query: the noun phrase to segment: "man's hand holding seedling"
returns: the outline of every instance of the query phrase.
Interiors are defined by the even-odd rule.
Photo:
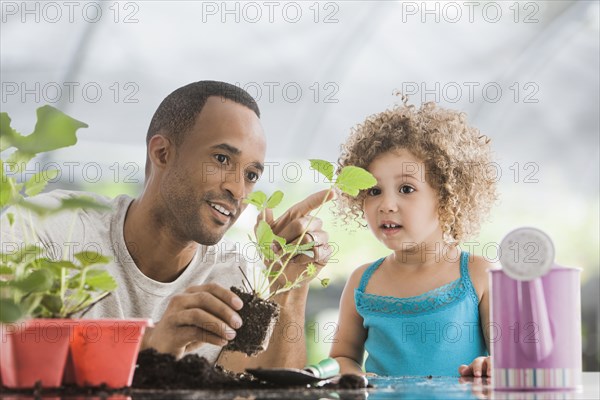
[[[356,167],[345,167],[334,177],[334,165],[324,160],[311,160],[311,167],[326,177],[331,184],[329,189],[315,193],[293,206],[277,219],[273,218],[272,209],[278,206],[284,196],[280,190],[269,197],[264,193],[259,191],[251,193],[245,201],[258,209],[259,215],[255,231],[256,240],[251,239],[256,245],[266,268],[261,275],[252,277],[252,282],[248,281],[249,289],[256,293],[259,297],[267,299],[300,287],[315,277],[327,262],[333,250],[328,244],[328,235],[322,228],[322,221],[310,213],[314,210],[316,215],[327,202],[334,198],[336,189],[355,197],[361,190],[369,188],[377,182],[372,175],[364,169]],[[321,279],[322,286],[327,286],[329,280]]]
[[[285,272],[279,276],[270,289],[275,292],[285,287],[287,282],[294,282],[305,273],[308,279],[301,280],[298,285],[306,283],[314,278],[327,263],[332,254],[333,248],[328,244],[329,236],[323,229],[322,220],[315,216],[311,216],[310,212],[319,208],[324,204],[334,198],[335,194],[329,189],[312,194],[302,201],[296,204],[274,221],[272,209],[268,208],[264,210],[264,220],[271,228],[274,234],[285,239],[286,243],[293,245],[304,245],[308,248],[312,246],[309,251],[303,251],[298,254],[289,254],[289,260],[285,258],[276,265],[274,269],[275,273],[288,261]],[[281,250],[281,246],[275,241],[275,253]],[[259,215],[256,228],[258,228],[263,215]],[[266,260],[267,268],[272,260]]]

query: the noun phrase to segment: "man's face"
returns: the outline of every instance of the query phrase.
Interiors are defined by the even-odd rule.
[[[163,221],[169,225],[179,240],[192,241],[206,245],[216,244],[237,219],[246,206],[242,201],[252,190],[256,182],[262,173],[266,147],[265,137],[259,119],[252,110],[231,100],[226,100],[219,97],[210,97],[199,114],[191,131],[186,133],[183,141],[176,151],[176,157],[167,167],[161,186],[161,196],[168,221]]]

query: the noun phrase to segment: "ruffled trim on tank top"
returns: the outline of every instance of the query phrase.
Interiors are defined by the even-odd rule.
[[[464,252],[461,255],[460,278],[442,286],[417,296],[412,297],[402,298],[364,293],[366,285],[371,276],[383,261],[384,257],[372,264],[364,273],[359,287],[355,292],[355,300],[357,309],[363,312],[376,313],[391,317],[399,315],[421,315],[439,311],[452,305],[468,296],[469,296],[476,306],[479,300],[472,284],[468,271],[468,253]]]

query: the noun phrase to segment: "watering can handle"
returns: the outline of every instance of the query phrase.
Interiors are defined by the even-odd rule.
[[[528,281],[519,281],[518,286],[519,298],[518,296],[519,311],[522,328],[529,331],[529,325],[533,323],[534,335],[523,336],[519,335],[519,345],[524,354],[529,358],[538,362],[547,357],[553,349],[554,341],[541,277]]]

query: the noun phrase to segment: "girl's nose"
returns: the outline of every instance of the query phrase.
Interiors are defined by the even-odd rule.
[[[379,211],[383,213],[391,213],[396,212],[398,211],[398,207],[397,202],[394,195],[385,195],[381,197],[381,202],[379,206]]]

